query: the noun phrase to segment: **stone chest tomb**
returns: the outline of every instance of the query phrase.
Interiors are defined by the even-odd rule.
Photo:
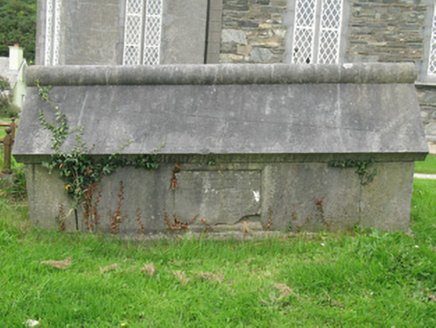
[[[244,229],[252,231],[277,230],[310,231],[351,229],[357,225],[388,230],[408,230],[414,166],[414,160],[423,160],[428,153],[414,85],[415,73],[413,64],[357,64],[335,65],[235,64],[229,65],[96,66],[35,66],[28,69],[28,96],[23,112],[14,152],[15,158],[27,164],[27,181],[32,221],[44,227],[57,227],[59,216],[64,217],[66,230],[86,230],[89,225],[84,209],[79,207],[75,215],[70,209],[72,203],[55,169],[51,174],[40,164],[53,153],[51,135],[41,124],[38,115],[41,110],[49,122],[54,121],[54,109],[39,99],[36,81],[41,86],[51,85],[50,96],[66,115],[70,128],[82,127],[84,141],[92,158],[102,158],[118,152],[125,158],[157,152],[158,170],[129,167],[121,167],[101,181],[95,188],[93,202],[100,217],[98,229],[109,233],[113,212],[124,219],[119,226],[121,234],[137,234],[140,228],[146,232],[163,232],[179,221],[186,224],[188,230],[237,231]],[[71,149],[75,143],[73,133],[65,142],[63,150]]]

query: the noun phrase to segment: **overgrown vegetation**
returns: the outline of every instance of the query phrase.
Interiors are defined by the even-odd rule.
[[[357,231],[346,234],[324,234],[316,235],[294,234],[262,240],[228,241],[199,240],[123,241],[118,238],[78,233],[69,234],[30,227],[25,204],[1,199],[0,204],[0,315],[2,327],[19,327],[29,319],[39,321],[41,327],[119,327],[123,323],[127,327],[288,327],[296,326],[313,327],[327,326],[370,327],[435,327],[436,301],[436,190],[436,181],[415,180],[412,206],[412,235],[401,233],[383,233],[375,230]]]
[[[0,0],[0,56],[7,57],[9,56],[9,46],[12,46],[18,43],[24,50],[24,57],[31,64],[35,59],[36,22],[36,0]]]

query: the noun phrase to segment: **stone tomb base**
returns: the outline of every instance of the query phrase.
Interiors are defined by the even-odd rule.
[[[89,66],[29,67],[28,72],[28,93],[14,149],[15,158],[27,164],[27,181],[31,217],[33,222],[47,228],[55,228],[63,221],[67,231],[88,229],[134,235],[141,231],[147,233],[187,230],[198,231],[309,231],[353,229],[357,225],[385,230],[408,231],[413,177],[414,160],[424,160],[428,152],[414,84],[414,64],[378,64],[310,65],[305,66],[273,64],[269,65],[183,65],[147,67]],[[43,112],[48,122],[54,122],[54,109],[39,98],[36,80],[42,86],[52,86],[49,95],[52,102],[60,107],[67,117],[70,128],[80,127],[91,156],[104,157],[119,151],[127,157],[153,153],[163,144],[157,155],[160,166],[156,171],[125,167],[104,178],[96,188],[86,210],[81,208],[74,213],[63,183],[55,171],[50,175],[40,164],[52,154],[52,136],[39,122],[39,111]],[[348,167],[349,160],[372,161],[362,178],[356,172],[356,167]],[[72,134],[63,145],[62,152],[74,148],[75,140]],[[98,216],[98,228],[92,226]]]
[[[122,194],[121,216],[125,219],[119,224],[120,234],[139,235],[141,222],[147,233],[163,232],[169,230],[177,230],[177,226],[169,227],[167,219],[174,223],[175,218],[189,225],[189,231],[202,232],[241,231],[247,227],[251,231],[279,230],[284,231],[332,231],[353,229],[356,225],[386,230],[408,231],[414,162],[376,162],[370,166],[369,171],[378,170],[372,182],[363,186],[355,168],[333,168],[326,162],[294,162],[280,163],[262,162],[262,155],[257,162],[243,163],[227,163],[219,157],[214,158],[215,166],[208,165],[209,157],[196,156],[195,158],[181,158],[176,162],[164,163],[156,170],[121,168],[111,176],[105,177],[97,187],[91,205],[99,217],[98,231],[109,233],[113,214],[117,209]],[[65,190],[65,185],[59,178],[55,170],[50,176],[40,164],[29,164],[26,169],[31,217],[33,222],[46,228],[57,228],[59,218],[65,218],[66,231],[76,231],[76,217],[70,210],[71,202]],[[95,218],[80,208],[77,219],[78,229],[86,231]],[[181,170],[177,173],[172,173],[177,162]],[[177,182],[175,189],[171,189],[174,176]],[[95,205],[100,192],[101,200]]]

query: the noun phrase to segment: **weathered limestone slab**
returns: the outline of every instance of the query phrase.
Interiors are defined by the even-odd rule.
[[[301,231],[352,229],[356,224],[388,230],[408,230],[414,160],[423,160],[428,152],[414,87],[413,64],[362,64],[338,66],[246,65],[187,65],[131,68],[125,67],[33,67],[29,69],[28,84],[33,85],[38,78],[42,85],[51,85],[50,98],[64,110],[71,127],[80,126],[84,128],[83,137],[92,155],[103,156],[122,150],[123,156],[153,153],[162,144],[158,157],[161,166],[155,171],[121,167],[112,175],[104,178],[95,191],[102,194],[97,208],[101,214],[100,229],[106,232],[110,230],[109,210],[114,213],[118,203],[121,183],[123,191],[121,234],[135,234],[139,228],[138,213],[147,232],[166,231],[166,219],[192,223],[189,228],[198,231],[209,227],[216,231],[245,229],[247,224],[251,230],[273,229]],[[39,124],[38,111],[43,111],[48,121],[53,120],[53,109],[39,100],[36,87],[30,87],[14,151],[16,158],[30,165],[27,176],[33,221],[52,228],[60,205],[66,203],[63,182],[47,176],[40,163],[51,153],[51,135]],[[375,160],[369,171],[378,170],[373,180],[365,185],[356,173],[356,168],[333,167],[329,162],[346,160]],[[77,212],[77,224],[81,230],[87,229],[83,213]],[[75,140],[72,135],[65,144],[65,151],[72,148]],[[75,229],[75,218],[71,217],[67,228]],[[37,190],[51,190],[45,194]]]
[[[38,77],[41,84],[51,84],[53,88],[50,94],[54,102],[60,102],[72,126],[83,126],[85,139],[92,147],[92,154],[111,154],[131,139],[131,144],[122,151],[127,154],[151,153],[158,145],[165,144],[162,154],[245,154],[358,153],[406,153],[428,150],[422,142],[422,123],[416,112],[416,97],[410,75],[413,65],[365,65],[343,67],[332,66],[250,65],[230,65],[139,67],[135,69],[119,67],[91,67],[82,72],[79,67],[35,67],[28,70],[28,85],[33,85]],[[16,148],[20,154],[50,154],[51,139],[38,120],[38,111],[34,110],[24,115],[20,124],[34,133],[18,140]],[[35,87],[29,87],[28,102],[43,108]],[[73,146],[74,138],[70,138],[69,146]]]

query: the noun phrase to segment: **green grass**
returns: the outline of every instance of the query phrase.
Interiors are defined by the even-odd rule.
[[[425,161],[419,162],[415,162],[415,173],[434,174],[436,174],[436,155],[428,155]]]
[[[335,235],[298,236],[268,239],[260,241],[228,241],[191,240],[147,242],[122,241],[117,238],[84,234],[67,234],[30,227],[25,203],[12,203],[4,199],[0,201],[0,327],[19,327],[28,319],[39,320],[42,327],[120,327],[123,322],[129,327],[290,327],[294,326],[317,327],[331,326],[336,327],[435,327],[436,321],[436,181],[415,180],[412,207],[412,221],[413,237],[403,233],[383,233],[376,231]],[[65,271],[39,263],[45,260],[61,260],[72,256],[72,264]],[[151,263],[156,270],[152,277],[140,269]],[[223,280],[202,279],[202,272],[216,275]],[[101,269],[117,263],[117,269],[104,273]],[[187,280],[182,281],[174,274],[183,270]]]

